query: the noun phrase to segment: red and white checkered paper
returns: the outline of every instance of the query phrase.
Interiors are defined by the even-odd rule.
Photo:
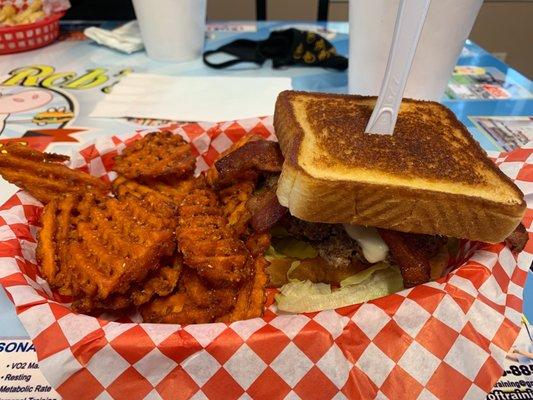
[[[227,324],[219,323],[187,326],[138,323],[137,315],[115,321],[75,314],[51,292],[35,263],[35,236],[42,205],[26,194],[21,191],[0,208],[0,281],[15,305],[19,316],[35,345],[42,373],[65,399],[186,399],[245,399],[343,399],[375,398],[404,399],[479,399],[484,397],[502,373],[501,365],[519,330],[522,305],[522,288],[533,257],[533,239],[517,258],[502,244],[473,246],[466,244],[462,249],[464,264],[444,278],[376,300],[335,310],[296,315],[278,315],[273,305],[259,318]],[[251,132],[274,139],[271,118],[263,118],[211,125],[193,124],[175,124],[170,127],[191,142],[198,153],[199,170],[212,163],[218,154],[243,135]],[[113,158],[130,141],[139,138],[143,133],[136,133],[127,137],[113,137],[83,148],[72,160],[72,166],[83,168],[105,179],[113,178],[108,172]],[[495,159],[501,169],[512,177],[526,195],[529,207],[524,222],[531,233],[533,216],[533,145]]]

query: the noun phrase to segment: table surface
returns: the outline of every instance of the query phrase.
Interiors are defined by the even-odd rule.
[[[237,68],[230,70],[211,70],[199,60],[178,64],[159,63],[148,59],[144,52],[125,55],[85,40],[80,31],[87,26],[99,25],[110,29],[117,23],[76,21],[61,25],[63,32],[61,40],[50,46],[29,52],[0,57],[0,91],[3,95],[16,92],[21,85],[49,91],[54,99],[42,110],[32,110],[9,115],[0,114],[0,139],[23,137],[39,148],[57,152],[68,152],[71,147],[92,139],[113,134],[130,132],[136,129],[148,127],[163,121],[132,119],[96,119],[87,117],[95,105],[120,77],[132,71],[185,76],[276,76],[291,77],[294,89],[302,90],[343,93],[347,91],[347,73],[331,71],[319,68],[300,67],[277,70],[272,69],[270,63],[254,68]],[[506,143],[512,140],[524,142],[526,137],[533,141],[533,83],[525,77],[472,42],[467,41],[456,65],[461,66],[451,78],[443,103],[451,109],[487,151],[496,152],[510,149]],[[318,30],[330,40],[341,54],[348,55],[348,23],[299,23],[285,21],[281,22],[230,22],[209,24],[205,49],[213,49],[238,38],[265,39],[271,30],[290,26],[302,29]],[[3,289],[0,289],[0,338],[28,337]],[[533,274],[530,270],[524,295],[525,315],[533,320]],[[18,189],[0,179],[0,204]]]

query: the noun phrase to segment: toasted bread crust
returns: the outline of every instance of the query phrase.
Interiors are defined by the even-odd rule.
[[[294,96],[312,96],[318,99],[369,100],[370,97],[306,93],[287,91],[279,94],[274,117],[274,126],[286,161],[278,185],[278,197],[281,204],[289,207],[291,214],[301,219],[314,222],[350,223],[416,233],[438,234],[487,242],[499,242],[512,232],[522,218],[526,207],[522,194],[515,184],[489,160],[479,145],[450,111],[438,103],[430,102],[419,103],[446,112],[446,116],[461,133],[461,148],[468,149],[470,156],[475,158],[497,181],[497,185],[503,185],[510,194],[510,201],[496,201],[476,195],[476,189],[483,181],[461,180],[459,176],[448,177],[435,175],[435,180],[453,184],[459,179],[469,190],[465,192],[451,193],[406,185],[384,184],[378,180],[370,182],[357,180],[327,179],[311,175],[301,164],[299,160],[303,140],[306,133],[298,122],[294,106]],[[399,169],[398,175],[413,175]],[[427,176],[426,170],[421,174]],[[320,167],[327,168],[327,164]]]

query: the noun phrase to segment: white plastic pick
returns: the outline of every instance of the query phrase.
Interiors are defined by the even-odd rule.
[[[431,0],[400,0],[391,47],[389,55],[384,78],[377,101],[365,131],[366,133],[385,134],[393,134],[400,105],[420,36],[427,14]]]

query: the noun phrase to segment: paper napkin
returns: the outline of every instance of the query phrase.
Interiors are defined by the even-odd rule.
[[[214,122],[273,115],[276,98],[281,91],[291,89],[291,78],[253,77],[181,77],[134,73],[123,78],[104,99],[98,103],[90,115],[94,117],[128,117],[162,119],[181,121],[191,121]]]
[[[121,51],[128,54],[132,53],[139,50],[142,50],[144,47],[138,23],[134,20],[127,23],[118,28],[112,30],[108,30],[96,27],[89,27],[84,30],[85,35],[99,44]]]

